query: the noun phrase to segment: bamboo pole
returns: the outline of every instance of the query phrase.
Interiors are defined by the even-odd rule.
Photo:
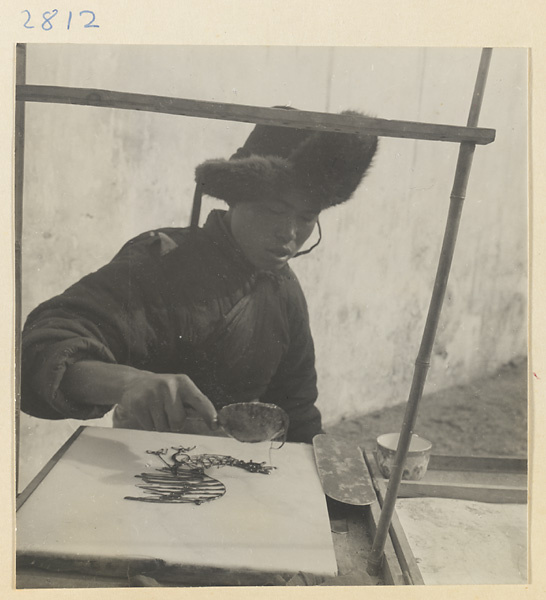
[[[475,147],[475,143],[463,142],[460,146],[458,158],[450,201],[450,205],[440,257],[428,314],[420,347],[415,364],[415,369],[392,471],[379,522],[368,560],[367,572],[372,575],[377,575],[380,571],[385,544],[394,511],[395,504],[410,443],[417,416],[418,407],[423,391],[430,362],[432,349],[447,285],[452,260]],[[468,119],[468,127],[475,127],[478,121],[492,52],[491,48],[483,48]]]
[[[202,189],[201,182],[197,181],[194,193],[191,213],[190,222],[190,227],[193,229],[197,229],[199,225],[199,222],[202,204]]]
[[[22,234],[23,191],[24,171],[25,102],[17,101],[15,107],[14,178],[14,217],[15,239],[15,361],[16,368],[15,381],[15,431],[16,437],[15,454],[15,477],[16,493],[18,492],[20,445],[20,392],[21,386],[19,369],[20,367],[21,339],[20,340],[22,318],[21,313],[21,286],[22,252],[21,248]],[[16,44],[16,85],[24,85],[26,78],[26,44]]]
[[[167,114],[270,125],[324,131],[336,131],[346,133],[368,133],[376,136],[451,142],[471,142],[477,144],[488,144],[494,141],[496,130],[490,129],[383,119],[342,114],[333,114],[299,110],[289,111],[278,108],[272,108],[130,93],[118,92],[108,90],[34,85],[17,85],[16,96],[17,100],[36,102],[54,103],[146,111]]]

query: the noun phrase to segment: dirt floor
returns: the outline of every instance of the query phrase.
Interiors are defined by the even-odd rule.
[[[438,454],[527,456],[527,388],[528,384],[527,361],[521,360],[506,365],[492,376],[475,380],[468,385],[455,386],[423,397],[420,404],[417,422],[414,431],[432,442],[433,452]],[[346,439],[360,445],[373,443],[379,434],[400,431],[405,411],[405,404],[367,414],[357,418],[345,419],[325,429],[328,433],[340,434]]]

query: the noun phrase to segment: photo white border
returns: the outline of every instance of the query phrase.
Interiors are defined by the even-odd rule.
[[[4,417],[0,424],[3,463],[0,471],[3,483],[0,493],[2,554],[0,564],[0,594],[2,598],[60,598],[67,597],[140,598],[259,598],[311,597],[316,598],[376,598],[433,599],[447,595],[451,599],[546,598],[546,576],[541,566],[546,555],[546,512],[544,474],[541,457],[546,456],[545,439],[540,427],[546,423],[545,392],[546,372],[545,349],[542,332],[546,332],[546,318],[542,306],[546,293],[545,243],[546,202],[539,201],[546,196],[546,119],[541,114],[546,104],[546,11],[540,0],[479,2],[456,0],[373,0],[285,0],[163,0],[159,3],[104,0],[46,2],[5,0],[0,9],[0,78],[1,82],[0,159],[2,167],[0,217],[2,232],[0,243],[3,318],[0,322],[2,359],[0,363],[4,395]],[[530,49],[530,258],[530,378],[529,382],[530,492],[530,584],[523,586],[456,586],[348,588],[336,587],[258,588],[154,588],[31,590],[14,590],[14,463],[15,453],[13,396],[14,392],[14,296],[13,149],[15,46],[16,42],[37,43],[75,43],[354,46],[526,47]],[[66,11],[94,10],[99,29],[27,30],[23,27],[25,9],[37,14],[53,8]]]

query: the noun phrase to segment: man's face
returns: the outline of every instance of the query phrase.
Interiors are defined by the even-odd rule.
[[[303,196],[294,192],[289,192],[280,196],[277,200],[241,202],[230,208],[229,213],[231,232],[247,259],[256,267],[263,270],[277,270],[284,266],[299,250],[312,233],[318,218],[319,211]]]

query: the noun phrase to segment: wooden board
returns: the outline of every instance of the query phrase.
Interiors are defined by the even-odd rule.
[[[498,584],[526,582],[526,525],[527,459],[515,457],[468,457],[432,455],[426,475],[421,481],[401,481],[391,528],[391,534],[402,569],[410,574],[414,584],[419,579],[426,584]],[[373,451],[370,447],[365,454],[374,482],[377,486],[380,502],[384,498],[389,480],[382,479]]]
[[[406,570],[402,571],[401,564],[392,540],[392,530],[385,543],[382,565],[382,573],[383,579],[386,585],[413,585],[413,580],[408,574]],[[378,502],[368,506],[368,518],[370,533],[372,537],[371,544],[376,533],[381,514],[381,509]]]
[[[508,456],[461,456],[437,454],[431,454],[428,468],[435,471],[446,470],[453,472],[457,471],[491,473],[512,473],[527,474],[528,470],[527,459],[522,457]]]
[[[433,472],[430,477],[427,481],[401,481],[398,493],[398,498],[408,498],[431,497],[456,499],[501,504],[526,504],[528,495],[526,487],[519,488],[511,486],[489,485],[481,483],[476,484],[445,482],[434,481]]]
[[[422,479],[417,481],[402,480],[398,490],[398,498],[436,497],[502,504],[526,504],[528,499],[527,478],[527,459],[515,457],[470,456],[466,457],[443,455],[431,455],[427,471]],[[383,483],[388,484],[386,478]]]
[[[388,552],[389,544],[391,545],[401,568],[405,583],[409,585],[422,585],[424,582],[418,565],[397,514],[396,510],[394,510],[389,529],[389,536],[386,542],[384,559],[388,561]],[[381,507],[382,507],[385,499],[387,488],[385,481],[382,478],[374,455],[371,450],[364,450],[364,454]],[[377,516],[377,522],[378,524],[380,515]]]
[[[17,551],[20,564],[27,559],[68,565],[72,563],[83,568],[83,563],[120,569],[120,565],[155,564],[176,571],[212,573],[242,571],[276,573],[294,573],[302,571],[322,576],[334,576],[337,569],[325,500],[315,468],[311,445],[287,444],[280,450],[269,451],[270,444],[241,444],[233,439],[90,427],[83,430],[17,512]],[[201,505],[187,504],[159,504],[129,501],[123,498],[140,494],[135,476],[160,466],[157,456],[148,455],[145,451],[180,445],[197,447],[194,452],[228,454],[244,460],[264,461],[277,467],[270,475],[255,474],[231,467],[208,470],[209,474],[223,482],[227,491],[223,497]]]

